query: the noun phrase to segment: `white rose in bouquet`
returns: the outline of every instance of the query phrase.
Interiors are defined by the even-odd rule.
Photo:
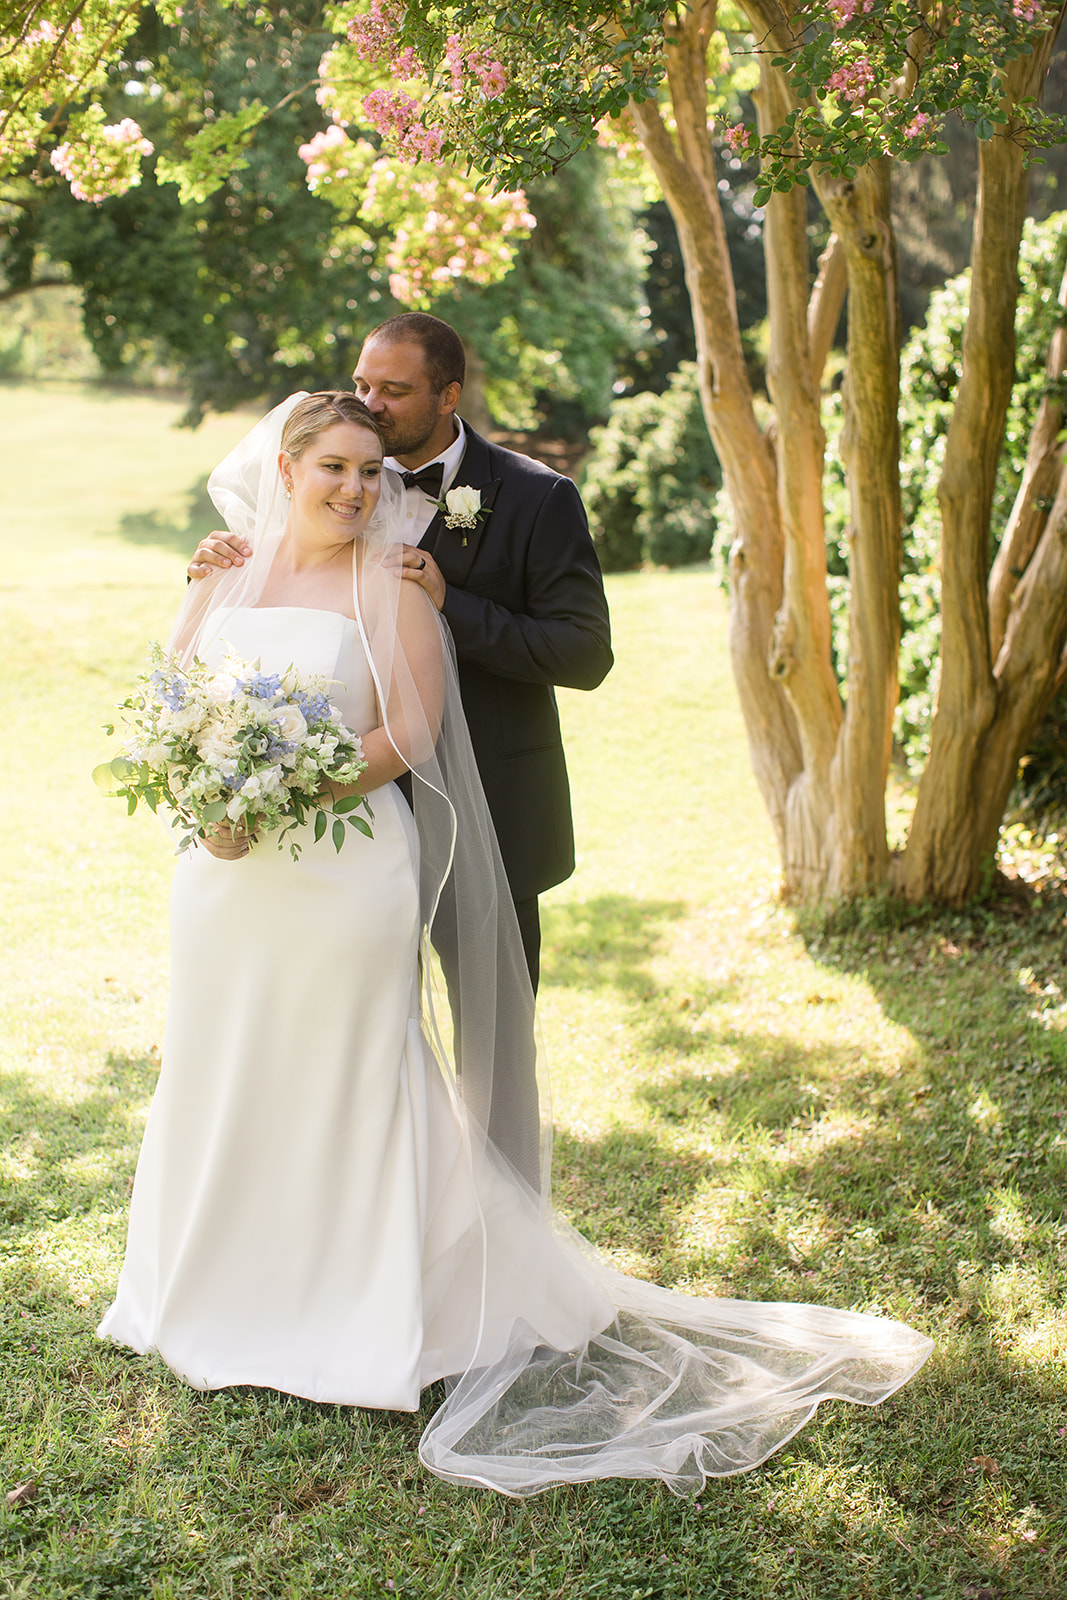
[[[94,769],[94,779],[107,793],[124,797],[131,815],[142,799],[154,810],[161,804],[171,812],[182,850],[207,837],[224,821],[256,832],[253,838],[274,835],[280,849],[285,841],[296,858],[307,839],[307,824],[317,845],[329,829],[334,848],[341,849],[349,827],[372,837],[370,823],[355,812],[371,810],[361,794],[330,800],[331,787],[355,784],[367,767],[359,737],[344,726],[339,709],[330,698],[330,680],[289,669],[282,675],[262,671],[260,662],[248,663],[229,652],[220,671],[196,660],[187,668],[155,646],[149,652],[155,669],[140,676],[131,695],[122,704],[129,736],[123,753]]]

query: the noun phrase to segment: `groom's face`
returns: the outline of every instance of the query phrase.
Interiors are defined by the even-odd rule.
[[[371,337],[363,346],[354,375],[355,391],[380,423],[385,451],[411,470],[441,454],[455,437],[454,411],[461,391],[458,383],[449,384],[442,392],[435,392],[428,376],[423,349],[416,343],[385,341]]]

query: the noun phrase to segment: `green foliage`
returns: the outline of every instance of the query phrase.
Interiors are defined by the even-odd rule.
[[[1045,115],[1034,103],[1006,107],[1006,70],[1011,62],[1031,52],[1052,23],[1034,0],[983,0],[931,9],[919,0],[837,0],[836,4],[807,0],[791,15],[794,44],[773,57],[773,65],[784,71],[799,102],[780,128],[762,142],[748,129],[750,147],[761,152],[762,168],[756,203],[765,204],[771,193],[809,182],[808,169],[815,164],[831,175],[851,180],[859,167],[886,155],[911,162],[927,151],[946,152],[941,136],[946,117],[953,111],[973,126],[980,140],[1008,131],[1029,151],[1060,142],[1064,136],[1064,119]],[[913,74],[909,93],[895,94],[889,86],[906,83]]]
[[[1004,72],[1008,63],[1029,51],[1051,24],[1035,0],[981,0],[931,9],[920,0],[865,0],[865,4],[805,0],[759,48],[770,48],[800,101],[779,129],[760,142],[754,126],[739,130],[737,148],[762,156],[756,204],[763,205],[772,191],[810,183],[809,167],[817,163],[829,174],[850,179],[861,165],[887,154],[909,161],[943,147],[939,136],[947,115],[956,111],[985,139],[1006,125]],[[467,159],[499,187],[525,184],[538,173],[555,170],[594,137],[598,123],[657,93],[664,73],[665,24],[671,9],[660,0],[609,7],[557,0],[523,11],[509,6],[488,15],[480,0],[423,1],[381,8],[393,32],[393,55],[413,49],[425,81],[421,126],[441,130],[446,155]],[[488,95],[472,79],[458,81],[450,71],[449,40],[501,62],[505,85]],[[1063,120],[1024,104],[1012,108],[1012,135],[1032,151],[1063,139]],[[885,89],[913,65],[918,71],[910,94],[895,96]],[[337,22],[343,26],[364,14],[363,0],[336,7]],[[729,103],[729,94],[715,87],[715,110]]]
[[[525,197],[538,225],[518,249],[511,271],[502,281],[484,288],[462,285],[437,304],[436,311],[452,323],[485,365],[486,396],[494,420],[509,428],[528,428],[538,425],[558,436],[583,439],[591,424],[607,416],[620,363],[634,356],[644,337],[640,315],[646,239],[635,218],[636,194],[614,176],[610,158],[595,148],[583,152],[557,174],[532,182]]]
[[[505,6],[489,9],[479,0],[450,0],[444,4],[412,4],[383,8],[395,27],[396,55],[405,47],[413,48],[424,69],[429,93],[427,121],[444,132],[444,156],[471,162],[499,188],[521,187],[540,174],[556,171],[580,149],[592,142],[600,120],[621,114],[630,100],[643,101],[656,93],[665,69],[663,23],[671,8],[670,0],[628,0],[607,10],[593,0],[546,0],[534,7]],[[481,50],[502,62],[507,85],[499,95],[487,96],[472,78],[457,89],[446,63],[448,41],[461,36],[465,50]],[[366,10],[362,1],[337,6],[334,15],[340,28]]]
[[[156,181],[178,183],[180,204],[205,200],[219,188],[232,173],[246,168],[249,164],[240,152],[246,148],[253,132],[268,113],[268,108],[257,99],[233,112],[225,112],[200,128],[187,145],[183,160],[161,154],[156,164]]]
[[[607,425],[592,431],[593,450],[584,467],[582,490],[601,562],[606,571],[619,571],[646,563],[671,567],[708,559],[715,529],[712,508],[721,473],[703,418],[694,363],[683,363],[662,395],[646,392],[616,400]]]
[[[183,7],[174,0],[117,0],[37,0],[34,4],[9,7],[1,19],[4,49],[0,50],[0,179],[51,179],[53,165],[86,190],[80,197],[94,202],[109,195],[122,195],[140,182],[142,144],[135,128],[129,132],[108,121],[102,102],[117,71],[129,73],[140,52],[130,48],[144,27],[176,27],[203,8],[199,0]],[[188,151],[174,153],[168,174],[190,194],[205,194],[237,166],[252,123],[247,115],[222,118],[214,130],[193,139]],[[254,10],[260,25],[273,27],[265,7]],[[215,12],[226,7],[231,0],[210,0]],[[138,70],[150,69],[152,62],[138,62]]]
[[[365,329],[397,307],[381,288],[382,272],[338,227],[333,208],[308,192],[297,146],[320,124],[321,115],[309,88],[264,120],[242,163],[205,202],[182,206],[174,186],[156,183],[151,159],[141,187],[92,207],[74,201],[63,185],[38,193],[0,232],[0,261],[13,285],[29,281],[40,254],[68,265],[72,281],[83,289],[85,330],[105,373],[139,373],[159,367],[191,389],[188,419],[196,423],[206,408],[225,409],[244,401],[279,398],[297,388],[347,382]],[[218,114],[200,125],[202,131],[239,108],[253,86],[260,101],[278,102],[294,83],[310,85],[326,38],[318,0],[294,0],[265,25],[260,8],[199,0],[176,30],[150,24],[134,43],[153,62],[164,93],[136,95],[142,124],[160,147],[176,119],[194,128],[205,104]],[[128,101],[129,62],[111,84],[115,116]],[[131,80],[146,90],[146,77]]]
[[[138,73],[132,60],[115,71],[108,114],[118,119],[135,98],[141,123],[160,150],[197,128],[193,143],[231,115],[251,115],[255,106],[276,105],[227,177],[205,202],[182,204],[175,186],[155,181],[166,158],[150,158],[141,187],[92,207],[73,200],[64,184],[37,191],[0,222],[0,268],[15,287],[32,282],[43,258],[64,264],[83,291],[85,328],[105,373],[153,377],[159,373],[190,388],[189,421],[248,400],[273,400],[297,388],[347,383],[365,332],[401,307],[389,290],[396,227],[361,216],[344,219],[325,196],[309,193],[298,148],[321,128],[323,115],[311,91],[327,35],[317,0],[296,0],[264,25],[262,7],[200,2],[185,9],[180,29],[147,24],[128,52],[153,70]],[[612,179],[608,157],[595,149],[533,186],[527,201],[539,224],[506,279],[488,286],[455,278],[438,287],[437,311],[456,325],[483,366],[490,409],[505,426],[531,427],[540,421],[557,433],[579,438],[608,412],[618,363],[639,345],[645,237],[634,222],[632,185]],[[281,105],[294,84],[305,89]]]

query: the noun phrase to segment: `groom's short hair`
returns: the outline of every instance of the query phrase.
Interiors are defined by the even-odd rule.
[[[414,312],[401,314],[389,319],[371,331],[366,338],[393,343],[413,343],[421,348],[432,390],[439,394],[452,382],[463,384],[465,380],[465,354],[462,341],[454,329],[444,321],[426,313]]]

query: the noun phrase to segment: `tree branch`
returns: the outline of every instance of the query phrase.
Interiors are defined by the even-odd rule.
[[[1047,523],[1049,506],[1056,492],[1065,455],[1059,437],[1063,422],[1063,405],[1051,385],[1067,371],[1067,326],[1059,325],[1053,333],[1045,366],[1051,390],[1042,397],[1031,436],[1021,482],[989,578],[990,651],[995,662],[1004,642],[1009,611],[1016,588],[1033,555]],[[1067,308],[1067,275],[1065,271],[1058,295],[1059,306]]]
[[[807,321],[812,377],[816,390],[821,386],[823,370],[838,327],[847,291],[848,275],[844,249],[837,235],[831,234],[828,244],[819,257],[818,273],[808,306]]]
[[[71,287],[71,282],[70,278],[54,277],[48,277],[39,279],[17,287],[10,286],[0,289],[0,303],[6,302],[40,289],[46,289],[56,287]]]

